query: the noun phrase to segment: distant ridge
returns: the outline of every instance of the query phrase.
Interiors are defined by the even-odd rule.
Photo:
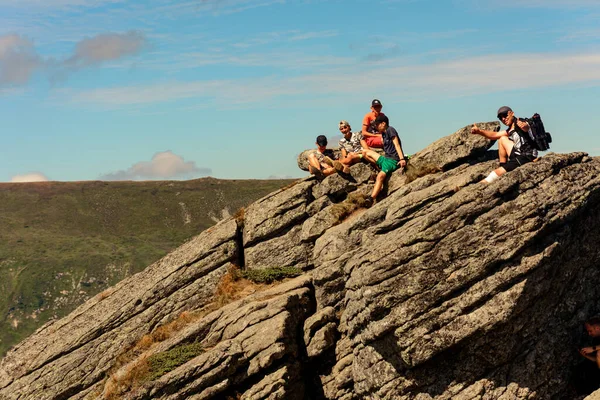
[[[288,184],[294,180],[222,180],[208,177],[186,181],[104,181],[0,183],[0,356],[4,355],[8,348],[33,332],[50,318],[61,317],[92,296],[147,266],[184,242],[242,207],[272,191]]]

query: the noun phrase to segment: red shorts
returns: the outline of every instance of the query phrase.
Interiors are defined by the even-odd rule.
[[[374,136],[364,137],[365,142],[366,142],[369,147],[379,148],[383,148],[383,143],[382,136],[380,135],[378,136]]]

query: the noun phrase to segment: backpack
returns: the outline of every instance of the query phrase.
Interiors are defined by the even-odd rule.
[[[519,120],[524,121],[528,123],[531,129],[531,134],[528,134],[520,129],[516,123],[515,125],[516,129],[524,134],[523,135],[532,146],[534,148],[540,151],[545,151],[549,149],[552,138],[549,132],[546,132],[544,125],[539,114],[535,113],[531,118],[519,118]]]

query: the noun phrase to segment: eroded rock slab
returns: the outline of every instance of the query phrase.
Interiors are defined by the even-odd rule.
[[[0,399],[30,398],[35,399],[52,399],[82,391],[103,379],[123,349],[158,325],[165,322],[187,309],[198,308],[211,301],[217,281],[225,272],[225,264],[237,259],[237,247],[235,241],[237,226],[234,220],[227,220],[204,232],[143,271],[123,281],[107,292],[99,294],[62,319],[45,325],[29,338],[11,350],[0,364]]]
[[[316,181],[311,178],[300,181],[300,182],[289,188],[280,190],[257,201],[249,206],[245,212],[243,236],[244,247],[247,247],[260,241],[278,236],[279,233],[293,226],[307,218],[307,206],[313,200],[311,190]]]

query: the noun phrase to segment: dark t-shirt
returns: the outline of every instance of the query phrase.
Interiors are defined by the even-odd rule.
[[[398,133],[393,127],[389,126],[386,131],[382,133],[383,143],[383,148],[385,153],[385,157],[399,161],[400,158],[394,145],[393,140],[394,136],[398,138],[399,143],[401,143],[399,138]]]

